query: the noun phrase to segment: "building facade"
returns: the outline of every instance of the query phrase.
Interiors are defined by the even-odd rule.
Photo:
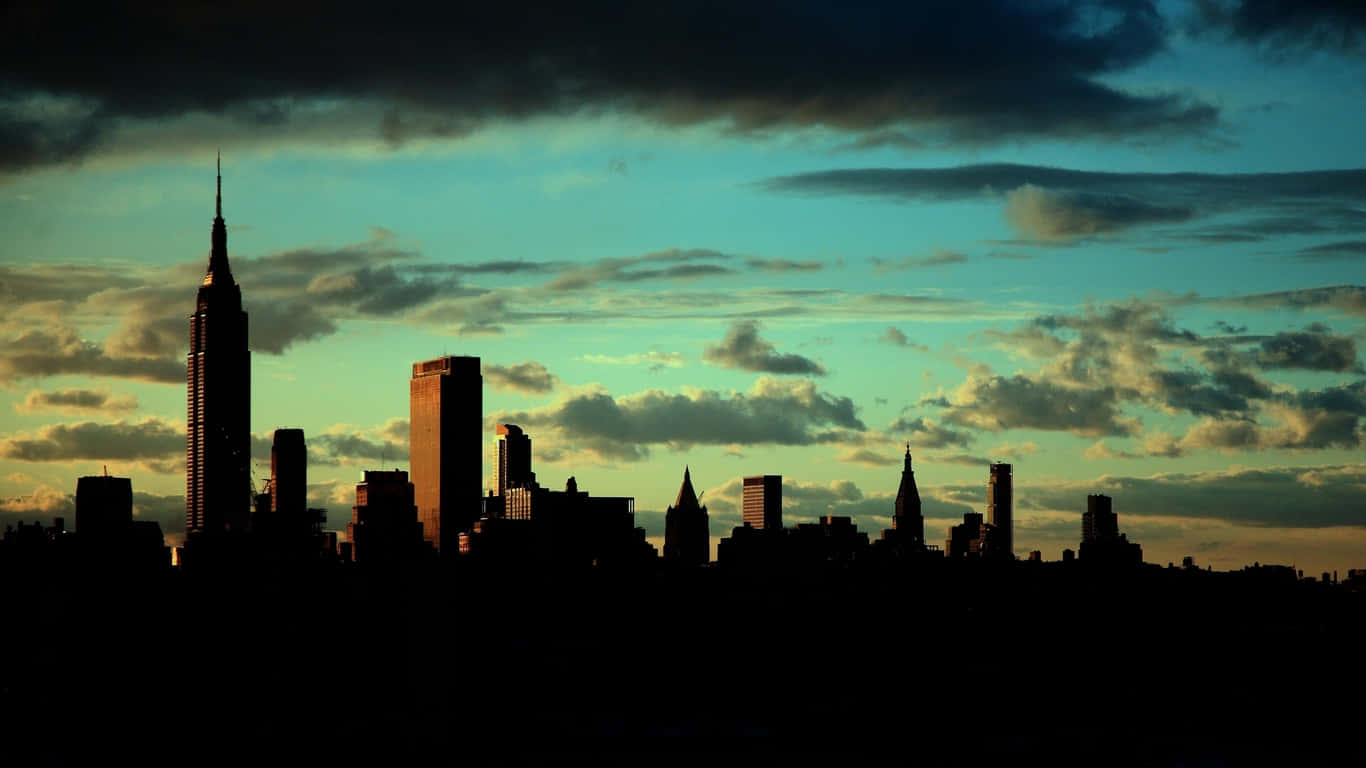
[[[76,533],[83,538],[103,538],[119,535],[133,523],[133,503],[131,479],[101,475],[78,478],[75,497]]]
[[[366,470],[363,475],[363,482],[356,486],[352,520],[347,529],[351,557],[355,562],[370,565],[395,565],[415,559],[421,552],[425,544],[416,506],[414,486],[409,480],[408,473],[402,470],[382,471]]]
[[[250,354],[248,348],[248,318],[242,308],[241,289],[235,282],[229,267],[226,240],[226,225],[222,213],[220,170],[208,268],[198,292],[195,312],[190,318],[190,343],[187,358],[187,414],[186,527],[188,536],[247,531],[252,503],[250,472]]]
[[[992,463],[990,467],[990,473],[988,487],[987,522],[995,528],[995,541],[1001,554],[1013,558],[1013,465],[1002,463]]]
[[[438,551],[448,550],[453,553],[458,550],[460,533],[469,530],[480,516],[482,489],[482,378],[479,358],[447,356],[413,365],[410,383],[410,471],[424,537]]]
[[[742,496],[742,524],[758,530],[782,528],[782,481],[781,474],[743,477]]]
[[[535,477],[531,467],[532,446],[530,437],[517,425],[503,424],[497,427],[497,441],[495,447],[495,484],[496,494],[500,496],[505,495],[509,488],[530,487],[535,484]]]
[[[307,506],[307,455],[303,429],[277,429],[274,433],[271,451],[271,482],[270,487],[271,499],[270,508],[275,515],[302,512]]]
[[[904,465],[900,483],[894,505],[893,528],[904,547],[913,548],[921,548],[924,544],[924,524],[920,500],[912,466],[912,459],[908,443],[904,459]]]

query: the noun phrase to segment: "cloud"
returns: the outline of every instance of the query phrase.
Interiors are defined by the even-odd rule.
[[[1227,38],[1254,45],[1263,51],[1281,56],[1293,53],[1307,54],[1318,51],[1353,52],[1360,50],[1366,37],[1366,11],[1360,4],[1349,2],[1305,2],[1301,0],[1202,0],[1194,5],[1196,12],[1189,26],[1193,31],[1218,34]]]
[[[1252,311],[1282,310],[1305,311],[1332,310],[1350,315],[1366,317],[1366,286],[1354,285],[1338,285],[1255,294],[1244,294],[1225,297],[1201,297],[1194,294],[1168,298],[1167,302],[1174,305],[1191,304],[1201,304],[1216,307]]]
[[[843,451],[837,456],[837,460],[844,463],[850,463],[873,467],[880,467],[894,465],[901,461],[900,457],[894,454],[886,453],[880,453],[864,448],[851,448]]]
[[[354,465],[377,462],[404,463],[409,457],[408,422],[402,419],[391,419],[376,429],[354,429],[347,425],[333,425],[318,433],[306,436],[310,463]]]
[[[56,328],[49,331],[28,330],[0,344],[0,383],[11,383],[21,379],[63,375],[109,376],[162,383],[183,384],[185,380],[184,362],[165,359],[109,356],[101,345],[83,339],[70,329]]]
[[[74,495],[45,485],[38,485],[30,495],[0,499],[0,511],[3,515],[0,519],[10,518],[6,522],[22,519],[27,520],[37,517],[47,524],[49,518],[63,516],[74,523]]]
[[[655,349],[645,353],[633,353],[628,355],[615,357],[605,355],[591,354],[582,356],[583,360],[597,364],[634,366],[645,364],[652,370],[658,370],[662,368],[679,368],[685,365],[686,359],[682,354],[674,352],[662,352]]]
[[[1366,217],[1359,211],[1366,202],[1366,169],[1244,174],[1107,172],[1012,164],[983,164],[938,168],[861,168],[839,169],[768,178],[757,183],[769,192],[808,195],[851,195],[900,202],[938,202],[968,200],[1003,202],[1007,221],[1021,233],[1040,239],[1058,239],[1117,232],[1140,226],[1177,223],[1238,213],[1258,218],[1224,225],[1212,234],[1220,238],[1233,235],[1241,239],[1304,231],[1306,221],[1315,223],[1313,231],[1360,231],[1366,228]],[[1188,237],[1201,237],[1199,231],[1178,233]]]
[[[544,428],[560,433],[554,443],[574,444],[603,458],[631,460],[645,459],[651,445],[687,446],[692,445],[807,445],[842,441],[845,435],[840,430],[866,430],[865,425],[858,419],[851,399],[819,391],[810,380],[782,380],[761,376],[747,393],[693,390],[678,395],[655,389],[617,399],[602,390],[577,393],[546,408],[527,412],[502,412],[489,415],[494,423],[516,423],[529,429]]]
[[[910,435],[907,439],[911,445],[923,448],[942,448],[952,446],[966,447],[973,439],[970,434],[953,430],[921,417],[910,419],[903,415],[888,426],[887,431],[893,435]]]
[[[896,260],[885,260],[877,258],[872,259],[876,272],[881,273],[907,270],[926,267],[945,266],[956,264],[966,263],[970,260],[965,254],[940,248],[933,250],[929,256],[916,258],[906,257]]]
[[[696,263],[704,261],[729,261],[732,255],[708,249],[675,249],[647,253],[636,257],[603,259],[587,265],[566,268],[543,288],[552,294],[581,291],[603,282],[615,282],[632,283],[655,280],[690,280],[702,277],[733,273],[733,269],[717,264]],[[660,263],[671,264],[664,267],[648,266]]]
[[[1121,515],[1121,528],[1127,516],[1217,519],[1240,525],[1303,528],[1334,526],[1366,526],[1366,508],[1360,504],[1361,489],[1366,482],[1366,464],[1347,464],[1310,467],[1241,468],[1204,472],[1157,474],[1148,477],[1104,476],[1089,481],[1034,485],[1017,483],[1016,496],[1020,508],[1076,511],[1078,526],[1087,494],[1104,493],[1113,497],[1115,511]]]
[[[1296,259],[1306,261],[1356,261],[1366,258],[1366,241],[1359,241],[1334,242],[1299,249],[1295,254]]]
[[[1322,326],[1314,326],[1302,332],[1283,332],[1263,340],[1256,354],[1257,363],[1266,368],[1293,368],[1334,372],[1361,371],[1361,367],[1357,361],[1355,343],[1350,337],[1328,333]]]
[[[826,375],[826,369],[815,361],[797,354],[777,354],[773,344],[759,337],[758,333],[759,327],[756,321],[742,321],[734,324],[719,345],[709,346],[704,350],[703,359],[721,367],[788,375]]]
[[[171,472],[175,470],[174,462],[183,460],[186,448],[184,429],[155,418],[149,418],[139,422],[53,424],[41,428],[36,434],[0,439],[0,457],[22,461],[43,462],[66,462],[88,460],[131,461],[158,472]]]
[[[1031,185],[1025,185],[1006,193],[1005,217],[1017,231],[1032,238],[1050,240],[1113,232],[1144,224],[1185,221],[1195,214],[1190,208],[1155,205],[1119,195],[1106,196],[1071,193],[1058,193]]]
[[[745,259],[745,265],[750,269],[758,271],[779,272],[800,272],[819,271],[824,268],[824,264],[818,260],[808,260],[798,261],[776,258],[763,258],[751,257]]]
[[[22,403],[15,403],[15,409],[21,412],[29,413],[53,410],[68,414],[89,413],[97,413],[116,415],[136,410],[138,406],[137,397],[129,396],[116,397],[107,392],[83,389],[61,389],[52,391],[31,390]]]
[[[663,2],[644,7],[614,2],[571,10],[555,4],[438,9],[422,15],[365,13],[360,6],[325,14],[291,10],[272,14],[269,24],[255,24],[252,9],[226,7],[168,15],[140,7],[88,12],[73,20],[43,6],[30,9],[6,50],[7,87],[0,111],[0,170],[14,172],[101,157],[207,151],[225,134],[237,143],[401,145],[414,139],[451,140],[508,122],[575,115],[629,114],[662,126],[714,125],[733,134],[763,137],[788,129],[833,131],[872,145],[934,141],[975,145],[1029,137],[1123,139],[1208,133],[1218,122],[1218,108],[1187,95],[1149,88],[1137,93],[1113,84],[1116,76],[1147,61],[1167,47],[1167,23],[1148,5],[1022,4],[993,0],[957,0],[895,8],[838,4],[734,6]],[[232,40],[235,64],[227,74],[208,40]],[[338,57],[337,50],[366,50],[365,56]],[[155,51],[153,56],[125,57],[128,50]]]
[[[515,391],[527,394],[544,394],[554,389],[559,382],[559,378],[549,372],[543,364],[533,361],[525,361],[511,366],[504,366],[488,363],[483,365],[483,375],[494,389]]]
[[[991,431],[1024,428],[1067,432],[1083,436],[1130,435],[1137,431],[1137,423],[1123,417],[1118,408],[1118,398],[1114,389],[1107,387],[1090,390],[1076,390],[1064,388],[1045,380],[1034,380],[1019,374],[1008,377],[996,375],[982,377],[970,376],[956,393],[942,417],[946,422]]]

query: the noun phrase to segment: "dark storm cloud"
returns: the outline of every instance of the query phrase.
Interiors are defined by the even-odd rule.
[[[755,321],[744,321],[733,324],[719,345],[709,346],[704,350],[703,359],[716,365],[723,367],[787,375],[826,375],[826,370],[818,362],[797,354],[777,354],[774,344],[761,338],[758,333],[759,327]]]
[[[789,128],[824,127],[873,145],[916,146],[921,134],[951,142],[982,143],[1022,137],[1100,138],[1205,133],[1217,124],[1218,108],[1192,97],[1150,90],[1139,94],[1107,84],[1107,78],[1145,62],[1166,47],[1167,25],[1151,5],[1141,2],[1015,3],[1004,0],[944,0],[916,4],[760,2],[701,6],[688,2],[443,6],[376,13],[370,5],[273,8],[267,17],[251,4],[165,9],[139,6],[86,9],[75,15],[39,4],[10,15],[0,56],[0,168],[11,171],[74,162],[92,153],[196,143],[183,132],[167,138],[177,118],[211,115],[244,139],[381,139],[395,145],[413,137],[458,137],[493,121],[622,111],[669,126],[716,122],[730,131],[756,135]],[[203,135],[199,146],[211,147],[218,136]]]
[[[786,381],[763,377],[747,393],[730,393],[707,390],[676,394],[654,389],[618,399],[604,392],[578,394],[543,410],[493,416],[498,423],[515,423],[534,428],[542,426],[559,430],[567,441],[577,443],[605,458],[632,460],[645,458],[651,445],[804,445],[839,442],[844,438],[836,429],[865,431],[851,399],[819,391],[810,380]]]
[[[483,369],[483,375],[493,389],[517,391],[527,394],[542,394],[552,391],[560,380],[542,364],[534,361],[526,361],[508,366],[485,363]]]
[[[1214,33],[1255,45],[1268,53],[1285,54],[1296,52],[1308,53],[1323,50],[1345,52],[1361,51],[1366,40],[1366,6],[1352,0],[1195,0],[1196,15],[1191,27],[1196,32]]]
[[[150,418],[138,423],[119,422],[107,424],[91,422],[49,425],[40,429],[36,435],[13,437],[0,441],[0,457],[25,461],[46,462],[50,461],[63,462],[79,460],[172,460],[185,456],[185,433],[177,427],[155,418]]]

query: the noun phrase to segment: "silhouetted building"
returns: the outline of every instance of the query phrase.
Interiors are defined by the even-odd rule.
[[[482,490],[482,378],[479,358],[447,356],[413,365],[410,387],[410,469],[424,537],[438,552],[449,547],[452,554],[459,548],[459,533],[470,529],[480,515]]]
[[[307,506],[307,454],[303,429],[275,429],[271,451],[271,511],[276,515],[302,512]]]
[[[932,551],[937,554],[937,547],[927,547],[924,541],[924,525],[920,500],[912,466],[912,457],[907,443],[903,469],[893,511],[893,527],[882,532],[881,538],[875,545],[885,556],[896,559],[916,556]]]
[[[995,528],[993,554],[1013,558],[1013,465],[1001,463],[992,463],[990,467],[987,502],[987,522]]]
[[[83,539],[89,541],[120,538],[133,523],[133,499],[131,479],[106,475],[78,478],[75,499],[76,511],[76,532]]]
[[[867,534],[857,530],[850,517],[825,515],[816,523],[802,523],[787,532],[787,560],[805,563],[828,562],[850,562],[864,559],[869,551],[869,540]]]
[[[527,562],[542,566],[556,565],[565,567],[639,565],[655,558],[657,553],[646,540],[645,530],[634,525],[634,499],[630,497],[593,497],[578,488],[575,478],[570,477],[563,492],[537,486],[509,488],[503,497],[502,516],[481,518],[460,540],[460,551],[486,561]]]
[[[250,446],[250,354],[248,350],[247,315],[243,310],[240,287],[235,283],[229,267],[226,240],[226,225],[222,215],[220,170],[208,268],[198,292],[195,311],[190,320],[190,343],[187,358],[187,456],[186,527],[188,536],[246,531],[250,519],[252,496],[249,468]]]
[[[1112,510],[1112,498],[1102,494],[1096,494],[1087,496],[1087,510],[1083,515],[1082,542],[1094,542],[1098,540],[1118,538],[1119,534],[1117,522],[1117,516]]]
[[[1081,561],[1091,563],[1142,564],[1142,551],[1140,545],[1129,541],[1126,535],[1118,531],[1117,514],[1113,512],[1111,498],[1102,494],[1094,494],[1087,497],[1087,510],[1083,514],[1082,536],[1078,556]]]
[[[393,565],[412,561],[420,555],[425,545],[422,528],[414,500],[415,491],[406,471],[399,470],[385,471],[366,470],[363,475],[363,481],[356,486],[356,503],[353,509],[353,518],[347,529],[352,559],[358,563],[366,565]]]
[[[701,505],[691,482],[689,468],[685,467],[685,474],[674,505],[667,508],[664,553],[666,559],[690,565],[701,565],[710,562],[709,516],[706,507]]]
[[[782,528],[782,479],[780,475],[763,475],[743,478],[742,495],[742,519],[744,524],[758,530]]]
[[[729,537],[724,537],[718,542],[717,564],[728,567],[736,566],[748,568],[777,566],[785,562],[787,554],[787,531],[781,528],[755,528],[747,523],[733,528]]]
[[[950,527],[945,546],[945,553],[947,557],[952,558],[975,557],[980,556],[982,548],[982,534],[984,527],[983,514],[970,512],[964,514],[964,523]]]
[[[535,476],[531,469],[532,461],[531,439],[518,426],[510,424],[498,425],[496,448],[495,483],[497,495],[504,495],[509,488],[520,487],[528,487],[535,484]]]

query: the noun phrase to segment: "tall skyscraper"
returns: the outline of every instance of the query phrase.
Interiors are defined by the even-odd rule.
[[[410,384],[410,471],[424,537],[437,551],[458,552],[460,532],[469,530],[480,515],[482,490],[482,378],[479,357],[445,357],[414,364]]]
[[[710,561],[709,519],[706,507],[701,505],[691,482],[689,469],[685,466],[685,475],[674,505],[666,510],[666,527],[664,549],[664,558],[691,565],[704,565]]]
[[[996,528],[995,542],[999,543],[1002,555],[1013,557],[1013,487],[1012,480],[1013,470],[1012,465],[1003,463],[992,463],[990,467],[987,504],[988,510],[988,523]]]
[[[893,529],[897,531],[902,546],[913,550],[924,547],[924,526],[920,499],[914,476],[911,453],[907,444],[902,475],[894,506]]]
[[[782,479],[780,475],[764,475],[743,478],[742,494],[742,522],[755,529],[772,529],[777,530],[782,528],[782,511],[781,507]]]
[[[276,429],[274,434],[271,452],[271,510],[275,515],[301,513],[306,509],[306,487],[307,455],[303,429]]]
[[[531,469],[532,463],[531,440],[518,425],[504,424],[497,427],[495,478],[496,493],[500,496],[505,495],[509,488],[528,487],[534,484],[535,476]]]
[[[222,216],[220,161],[210,257],[206,275],[198,290],[196,309],[190,320],[190,346],[187,358],[187,459],[186,528],[190,535],[246,530],[251,513],[252,495],[249,465],[250,453],[250,361],[247,314],[242,308],[241,292],[229,269],[225,220]]]

